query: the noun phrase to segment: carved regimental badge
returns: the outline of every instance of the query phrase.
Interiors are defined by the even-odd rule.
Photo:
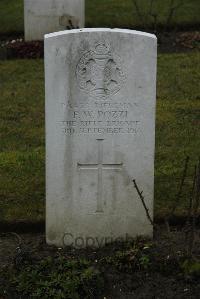
[[[103,97],[111,95],[117,93],[121,88],[125,81],[125,75],[123,71],[120,57],[114,53],[112,53],[109,45],[104,42],[96,44],[93,49],[83,54],[78,63],[76,69],[76,75],[78,84],[80,88],[86,92],[94,95],[99,97]]]

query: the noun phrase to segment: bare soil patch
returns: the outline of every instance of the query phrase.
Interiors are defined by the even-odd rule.
[[[111,244],[102,248],[94,249],[91,248],[78,250],[71,248],[60,249],[46,244],[44,234],[23,234],[17,235],[10,233],[1,233],[0,238],[0,262],[1,274],[5,271],[14,271],[15,268],[22,269],[25,261],[33,265],[46,258],[51,257],[55,259],[60,255],[64,256],[68,260],[85,259],[91,262],[95,270],[98,269],[104,279],[105,284],[98,298],[117,299],[135,298],[139,299],[144,298],[166,298],[188,298],[199,298],[200,290],[200,271],[187,271],[179,267],[184,254],[186,233],[183,228],[174,227],[169,237],[164,226],[159,226],[157,232],[155,232],[154,241],[141,239],[137,241],[137,247],[132,244]],[[197,261],[200,259],[200,228],[195,233],[195,240],[193,250],[193,255]],[[139,264],[135,261],[134,248],[143,248],[143,255],[145,251],[146,260]],[[15,293],[15,289],[10,289],[10,292],[2,293],[0,298],[18,298],[19,294]],[[0,278],[1,285],[6,287],[7,283],[4,278]],[[19,253],[19,241],[22,240],[21,251]],[[97,298],[91,295],[91,298]]]

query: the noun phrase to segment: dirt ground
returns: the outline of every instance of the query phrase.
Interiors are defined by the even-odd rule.
[[[130,257],[117,261],[117,265],[101,262],[106,258],[114,256],[116,252],[127,252],[127,247],[123,244],[111,244],[99,249],[82,249],[77,250],[72,248],[58,249],[52,246],[48,246],[45,241],[45,237],[43,233],[26,234],[0,233],[0,265],[1,269],[6,271],[7,267],[15,264],[18,256],[18,247],[20,242],[24,252],[28,253],[34,263],[46,257],[50,256],[55,257],[61,250],[69,259],[78,258],[85,258],[95,264],[103,274],[105,282],[105,286],[103,294],[100,298],[113,299],[126,299],[130,298],[143,299],[162,299],[183,298],[188,299],[193,298],[200,299],[200,275],[192,275],[180,273],[177,268],[177,258],[181,260],[181,258],[184,254],[186,245],[185,239],[186,235],[186,231],[178,227],[173,227],[172,232],[168,234],[164,226],[159,226],[155,233],[153,241],[147,239],[146,243],[151,244],[148,254],[150,258],[151,266],[148,270],[140,269],[134,270],[129,267]],[[195,240],[193,250],[193,255],[196,259],[200,260],[200,228],[195,233]],[[1,294],[0,299],[8,298],[14,299]]]

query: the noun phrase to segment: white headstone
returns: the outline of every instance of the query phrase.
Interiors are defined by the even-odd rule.
[[[58,246],[71,245],[78,247],[90,245],[98,246],[118,238],[122,240],[139,235],[152,236],[152,227],[146,216],[145,210],[134,187],[133,180],[135,179],[145,198],[149,212],[153,217],[154,161],[156,85],[157,40],[155,36],[151,34],[129,30],[111,29],[85,29],[81,30],[73,30],[45,35],[46,110],[46,189],[47,199],[46,216],[47,242]]]
[[[25,40],[28,41],[39,40],[43,40],[45,34],[57,31],[65,30],[71,28],[80,28],[84,27],[85,17],[85,0],[24,0],[24,14],[25,36]]]

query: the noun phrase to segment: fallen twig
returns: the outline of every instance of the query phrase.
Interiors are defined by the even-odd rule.
[[[172,217],[180,201],[184,185],[188,169],[189,161],[190,159],[188,155],[185,160],[185,162],[182,176],[180,186],[178,192],[177,192],[173,207],[172,206],[171,215]]]
[[[188,247],[188,254],[191,258],[192,256],[192,255],[195,239],[196,221],[198,213],[198,211],[200,203],[200,158],[199,160],[196,169],[195,181],[194,188],[193,207],[192,218],[191,230],[190,235]]]
[[[137,192],[140,198],[146,213],[147,217],[151,224],[151,225],[155,227],[155,225],[151,217],[148,209],[146,205],[145,200],[143,196],[141,191],[139,189],[137,185],[136,180],[133,180],[134,185]]]

